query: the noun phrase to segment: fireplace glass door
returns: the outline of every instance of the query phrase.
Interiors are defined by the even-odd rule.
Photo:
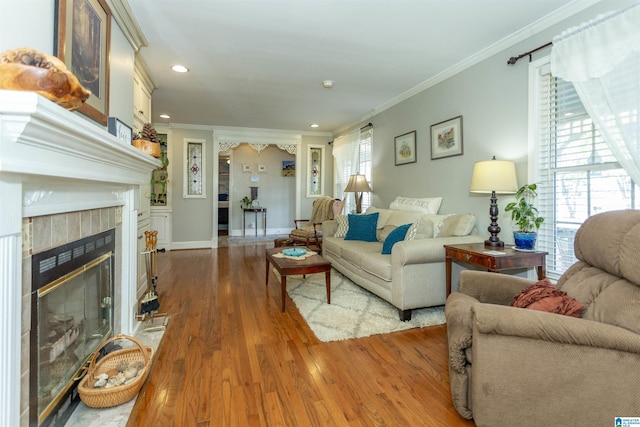
[[[112,283],[113,259],[112,252],[107,252],[94,260],[40,288],[37,293],[37,358],[38,418],[40,422],[47,417],[50,411],[73,385],[76,378],[94,351],[110,336],[112,328]]]

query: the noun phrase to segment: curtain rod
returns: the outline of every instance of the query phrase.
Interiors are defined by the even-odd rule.
[[[369,123],[359,129],[361,131],[366,130],[368,128],[373,127],[373,125],[370,121]],[[334,141],[333,140],[328,142],[328,145],[332,145]]]
[[[530,51],[524,53],[516,57],[510,57],[508,61],[507,62],[508,65],[514,65],[517,61],[526,56],[529,56],[529,60],[531,63],[531,54],[552,45],[552,42],[549,42]]]

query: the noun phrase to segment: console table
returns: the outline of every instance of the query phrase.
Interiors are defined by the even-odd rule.
[[[258,217],[258,213],[262,213],[263,225],[263,235],[266,235],[267,217],[267,209],[262,207],[258,208],[243,208],[243,238],[246,234],[246,222],[245,220],[247,212],[254,213],[255,217],[255,235],[257,238],[257,232],[258,228],[257,223]]]
[[[452,261],[457,261],[473,265],[487,268],[488,271],[497,273],[501,270],[508,269],[526,268],[535,267],[537,270],[538,281],[544,279],[546,275],[546,258],[547,252],[539,251],[521,251],[515,250],[513,246],[508,246],[495,248],[485,246],[483,242],[475,244],[444,245],[445,251],[446,277],[446,297],[451,293]]]

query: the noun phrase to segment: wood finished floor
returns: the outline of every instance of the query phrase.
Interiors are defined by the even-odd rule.
[[[170,320],[147,383],[140,392],[129,419],[127,426],[473,426],[472,422],[462,419],[454,410],[449,393],[445,326],[428,327],[359,339],[325,343],[317,340],[289,298],[286,313],[281,313],[279,285],[272,272],[269,285],[265,290],[265,245],[227,247],[211,250],[172,251],[158,254],[159,281],[158,290],[162,311],[170,314]]]

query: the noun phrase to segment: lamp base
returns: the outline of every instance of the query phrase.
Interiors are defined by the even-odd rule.
[[[490,247],[504,247],[504,242],[499,240],[497,241],[485,240],[484,245]]]

